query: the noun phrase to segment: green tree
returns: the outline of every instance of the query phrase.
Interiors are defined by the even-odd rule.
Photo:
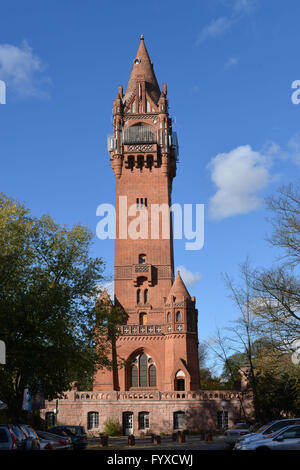
[[[242,372],[241,372],[245,367],[247,363],[245,355],[243,352],[236,352],[227,358],[224,362],[223,370],[221,376],[224,381],[228,384],[229,388],[233,389],[238,388],[241,380]]]
[[[300,385],[299,378],[286,372],[278,376],[272,374],[274,373],[261,371],[257,373],[257,387],[259,395],[261,398],[258,403],[258,412],[259,420],[262,424],[281,417],[292,417],[299,416],[300,408],[299,389]]]
[[[93,374],[94,363],[99,366],[107,361],[104,348],[95,348],[94,328],[95,324],[95,303],[97,292],[97,286],[103,279],[104,264],[100,258],[91,259],[89,252],[93,236],[87,228],[78,224],[71,228],[56,224],[50,216],[33,217],[24,205],[0,193],[0,337],[6,343],[7,355],[7,364],[0,366],[0,398],[8,404],[11,415],[17,418],[20,414],[24,389],[28,384],[33,395],[41,389],[45,395],[53,398],[69,388],[71,382],[78,381],[83,384],[88,382]]]

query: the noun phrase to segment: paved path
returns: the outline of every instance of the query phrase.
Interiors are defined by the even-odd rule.
[[[109,438],[109,447],[102,448],[100,445],[99,439],[89,439],[88,450],[99,450],[104,449],[109,450],[109,449],[113,450],[117,449],[122,450],[129,449],[166,450],[171,450],[176,449],[185,451],[188,450],[228,450],[229,446],[223,442],[223,436],[215,436],[213,442],[200,441],[199,436],[187,436],[185,444],[181,444],[172,441],[171,437],[167,436],[161,438],[161,445],[154,445],[151,441],[151,437],[139,438],[137,437],[135,441],[135,446],[128,446],[128,442],[126,437],[121,437]]]

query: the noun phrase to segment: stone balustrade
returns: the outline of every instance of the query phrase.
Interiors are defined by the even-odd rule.
[[[190,400],[200,401],[221,400],[229,401],[234,400],[238,400],[242,394],[236,391],[219,391],[160,391],[154,390],[144,391],[112,391],[106,392],[80,391],[70,391],[65,393],[64,396],[59,399],[59,401],[87,401],[104,400],[108,401],[127,400],[147,400],[151,401]]]

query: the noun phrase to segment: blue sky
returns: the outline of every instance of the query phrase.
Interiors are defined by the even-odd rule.
[[[0,191],[25,202],[36,216],[49,212],[59,223],[71,224],[80,221],[95,231],[97,222],[96,209],[99,203],[114,202],[114,177],[106,148],[106,136],[111,133],[111,112],[118,85],[126,86],[142,32],[160,85],[167,82],[171,116],[175,118],[180,148],[180,160],[173,188],[173,203],[205,203],[205,245],[201,251],[185,251],[183,241],[175,241],[175,264],[189,271],[189,291],[198,298],[200,340],[213,336],[216,326],[226,327],[237,315],[222,280],[221,273],[225,272],[237,278],[239,264],[249,255],[254,266],[271,266],[277,252],[266,243],[265,237],[270,228],[265,219],[264,197],[271,194],[281,185],[295,180],[300,170],[300,106],[291,103],[292,82],[300,78],[298,53],[300,5],[297,0],[250,0],[154,1],[150,4],[133,0],[129,2],[83,1],[11,1],[2,2],[0,20],[0,78],[7,83],[7,104],[0,106]],[[113,274],[113,240],[101,241],[95,238],[93,254],[106,259],[108,276]]]

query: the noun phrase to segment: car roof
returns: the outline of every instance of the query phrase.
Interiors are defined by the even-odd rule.
[[[289,421],[294,422],[292,421],[299,420],[300,422],[300,418],[280,418],[282,419],[274,420],[266,424],[264,429],[266,429],[270,427],[272,425],[276,423],[285,422],[285,421]],[[261,426],[259,427],[261,427],[265,426],[263,425]]]
[[[283,421],[291,421],[300,420],[300,418],[294,417],[296,418],[283,418],[276,420],[275,420],[269,424],[280,422]]]

